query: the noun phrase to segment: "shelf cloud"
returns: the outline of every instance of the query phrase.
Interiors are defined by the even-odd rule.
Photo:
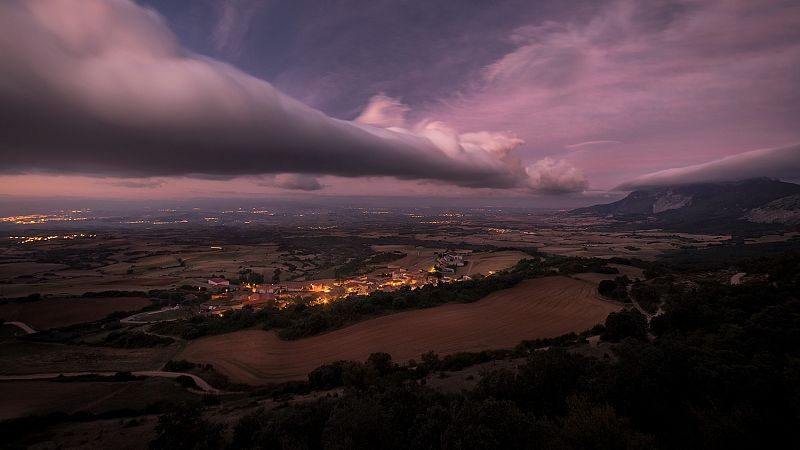
[[[433,119],[410,125],[405,122],[406,105],[384,95],[374,97],[356,122],[334,119],[279,92],[271,84],[218,61],[185,51],[157,13],[127,0],[11,0],[0,3],[0,54],[4,67],[0,75],[0,173],[45,172],[131,177],[185,176],[232,178],[237,176],[292,173],[301,175],[277,176],[273,182],[288,188],[311,190],[322,188],[311,175],[332,175],[348,177],[377,176],[440,181],[464,187],[521,188],[550,193],[568,192],[585,189],[586,182],[575,182],[576,170],[561,162],[541,162],[527,168],[511,154],[524,142],[509,133],[481,131],[461,133]]]
[[[642,175],[615,188],[619,190],[630,190],[639,188],[722,181],[734,181],[758,177],[770,177],[774,178],[796,180],[800,179],[800,144],[783,147],[754,150],[729,156],[709,162],[683,167],[664,170]]]
[[[273,176],[271,175],[265,176],[258,184],[258,185],[270,187],[276,187],[289,190],[310,191],[315,191],[323,189],[323,186],[315,176],[304,174],[278,174]]]

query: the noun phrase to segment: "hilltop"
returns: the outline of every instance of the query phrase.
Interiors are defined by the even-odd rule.
[[[786,228],[800,223],[800,185],[766,178],[756,178],[741,181],[693,184],[648,188],[634,191],[619,201],[572,210],[576,214],[589,214],[611,218],[625,223],[694,232],[702,231],[731,232],[743,229],[759,229]]]

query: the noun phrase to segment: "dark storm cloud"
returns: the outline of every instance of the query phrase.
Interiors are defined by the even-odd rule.
[[[289,190],[310,191],[315,191],[323,189],[322,185],[316,177],[310,175],[300,174],[279,174],[274,176],[265,176],[264,179],[257,183],[259,185],[269,187],[276,187]]]
[[[277,91],[268,83],[215,60],[194,55],[181,48],[158,14],[125,0],[64,0],[57,2],[39,0],[0,2],[0,58],[5,66],[0,75],[0,147],[2,172],[36,170],[64,173],[116,175],[139,177],[185,175],[220,177],[283,173],[326,174],[342,176],[391,176],[406,179],[433,179],[468,187],[535,187],[523,167],[508,154],[522,142],[507,134],[482,132],[461,134],[437,122],[424,122],[408,128],[382,128],[369,119],[356,123],[333,119]],[[301,184],[287,183],[301,189],[317,189],[306,180]],[[372,111],[372,118],[382,116],[380,105]]]
[[[683,167],[669,169],[643,175],[621,185],[615,189],[619,190],[629,190],[646,187],[666,186],[707,182],[732,181],[765,176],[790,180],[800,180],[800,144],[786,147],[756,150],[733,155],[709,162]]]
[[[136,180],[128,179],[130,180],[112,181],[101,181],[97,183],[101,184],[105,184],[111,186],[138,189],[153,189],[161,187],[165,184],[165,180],[154,180],[150,179],[140,180]]]

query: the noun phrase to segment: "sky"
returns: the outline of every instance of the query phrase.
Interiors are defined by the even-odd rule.
[[[766,176],[789,180],[800,180],[800,2],[774,0],[526,1],[286,0],[3,0],[0,11],[0,199],[72,197],[136,199],[321,196],[365,196],[512,198],[530,206],[591,203],[638,187]]]

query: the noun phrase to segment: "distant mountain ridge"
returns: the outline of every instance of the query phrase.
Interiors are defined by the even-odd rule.
[[[571,211],[576,214],[589,214],[612,218],[624,222],[645,224],[668,229],[681,229],[689,231],[723,231],[728,228],[738,228],[756,224],[790,225],[800,224],[800,185],[766,178],[755,178],[741,181],[706,183],[650,188],[633,191],[626,197],[616,202],[581,208]]]

